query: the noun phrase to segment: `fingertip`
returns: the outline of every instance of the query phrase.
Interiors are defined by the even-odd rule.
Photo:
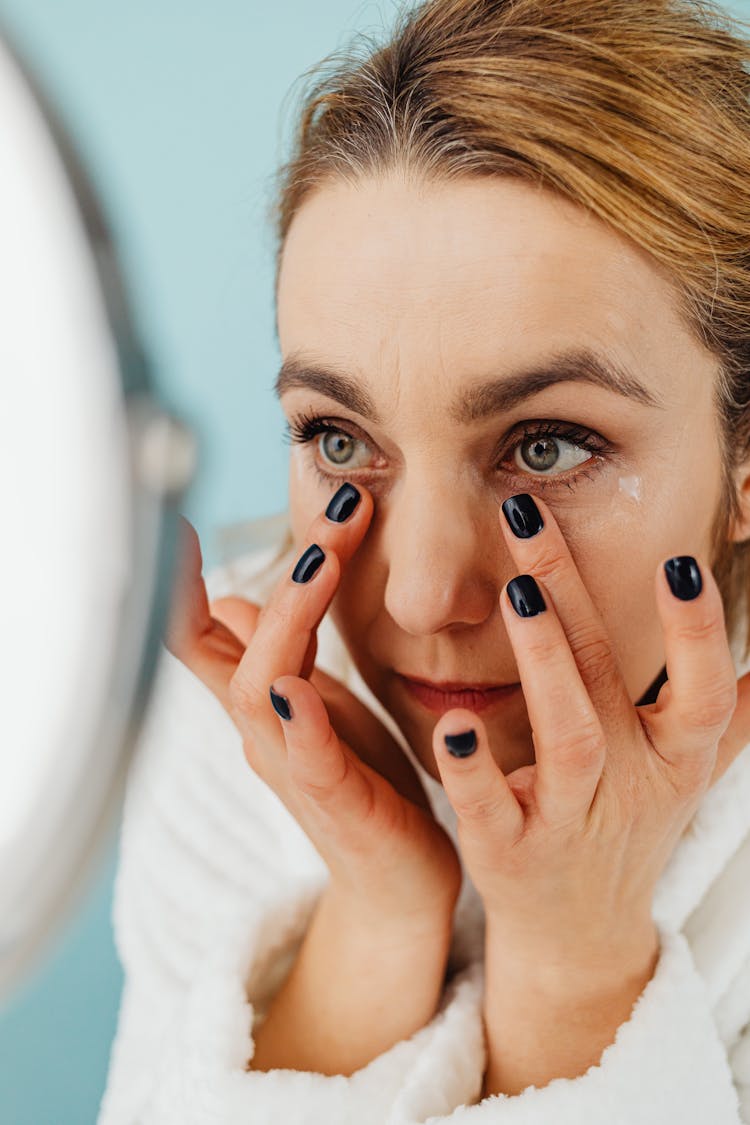
[[[292,738],[302,734],[306,743],[318,743],[328,739],[330,727],[330,720],[326,707],[315,686],[302,677],[290,675],[282,675],[275,677],[268,691],[284,699],[290,714],[285,723]],[[284,718],[277,708],[272,695],[271,700],[280,717]]]
[[[474,727],[470,727],[465,731],[454,734],[445,734],[444,741],[447,750],[452,757],[461,758],[468,757],[476,751],[478,745],[478,741],[476,731]]]
[[[484,732],[476,713],[466,710],[454,710],[441,717],[434,731],[435,751],[445,759],[453,760],[470,756],[477,750]]]
[[[662,569],[667,589],[673,599],[679,602],[693,601],[700,596],[704,588],[704,570],[699,559],[692,555],[674,555],[662,561]]]
[[[272,706],[277,715],[285,722],[291,721],[294,717],[294,712],[288,695],[280,684],[274,682],[269,688],[269,694]]]
[[[447,797],[459,821],[466,827],[484,829],[492,827],[503,833],[515,829],[520,811],[504,777],[493,757],[484,725],[475,713],[463,710],[450,713],[442,718],[436,729],[435,755]]]
[[[186,563],[191,573],[196,571],[199,575],[202,571],[203,561],[200,540],[196,529],[182,514],[178,512],[177,556]]]

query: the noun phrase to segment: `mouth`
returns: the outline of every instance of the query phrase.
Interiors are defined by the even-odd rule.
[[[467,708],[476,712],[483,711],[515,696],[521,687],[520,683],[499,686],[483,685],[463,685],[455,683],[434,684],[428,681],[412,679],[396,672],[396,678],[410,696],[415,699],[430,712],[440,714],[457,707]]]

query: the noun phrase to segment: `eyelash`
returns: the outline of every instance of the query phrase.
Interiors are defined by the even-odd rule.
[[[603,459],[615,452],[615,448],[593,431],[570,424],[548,420],[535,423],[524,423],[524,431],[513,443],[509,451],[513,452],[519,446],[532,439],[554,437],[567,441],[599,456],[594,465],[586,461],[578,472],[574,470],[563,478],[536,476],[532,473],[526,474],[541,491],[550,488],[568,487],[571,491],[581,482],[581,478],[591,479],[603,465]],[[321,415],[302,413],[286,423],[285,441],[289,444],[307,444],[320,434],[334,433],[368,445],[365,441],[343,429],[332,420]],[[340,473],[328,472],[322,469],[316,461],[313,465],[320,481],[327,485],[348,479],[355,473],[369,471],[353,469],[347,475],[345,465]]]

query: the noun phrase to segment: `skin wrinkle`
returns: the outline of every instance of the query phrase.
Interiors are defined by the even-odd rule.
[[[465,426],[511,409],[556,382],[571,381],[585,381],[622,394],[651,406],[664,407],[654,394],[618,364],[601,352],[593,357],[588,350],[578,349],[545,357],[542,366],[498,378],[492,377],[468,389],[463,388],[452,398],[448,413],[449,421]],[[314,390],[340,403],[372,424],[383,427],[383,420],[365,380],[353,378],[346,373],[334,371],[318,362],[307,363],[301,354],[285,360],[273,387],[279,397],[295,386]]]
[[[364,681],[395,719],[423,766],[439,781],[430,740],[437,717],[404,694],[393,668],[436,679],[460,678],[512,682],[520,677],[497,599],[504,584],[519,572],[503,541],[498,507],[507,496],[524,490],[542,496],[552,508],[585,585],[604,620],[633,702],[641,698],[664,664],[663,638],[653,593],[657,562],[674,554],[709,555],[711,525],[720,497],[718,430],[711,397],[716,361],[677,319],[672,289],[650,257],[605,224],[552,193],[509,179],[460,180],[418,189],[394,178],[349,183],[331,182],[308,197],[291,224],[283,251],[277,303],[281,357],[300,353],[363,379],[383,417],[383,428],[355,419],[378,467],[370,474],[328,466],[339,480],[324,484],[313,468],[322,437],[291,449],[290,515],[296,546],[303,551],[308,524],[346,478],[371,488],[376,508],[364,540],[348,566],[329,610]],[[536,364],[552,352],[579,345],[612,355],[665,402],[655,409],[581,382],[551,387],[505,414],[460,428],[450,421],[449,406],[458,388]],[[593,429],[618,450],[604,470],[567,487],[540,489],[530,467],[511,472],[524,424],[550,419]],[[533,742],[522,692],[514,700],[484,714],[494,757],[505,773],[534,761]],[[327,397],[294,387],[281,400],[287,419],[302,411],[345,420],[351,415]],[[632,477],[639,481],[639,500],[618,482]],[[367,464],[371,453],[357,443],[352,456]],[[745,523],[734,531],[738,539],[750,534]]]

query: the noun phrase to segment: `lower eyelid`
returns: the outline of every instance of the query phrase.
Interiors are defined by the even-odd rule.
[[[522,482],[521,487],[533,486],[541,491],[552,489],[573,488],[587,480],[593,479],[593,475],[606,467],[606,459],[595,456],[583,463],[576,470],[555,477],[520,473],[514,474],[517,481]],[[320,482],[328,487],[333,484],[341,483],[346,479],[356,479],[354,475],[365,470],[352,470],[327,473],[314,459],[313,467]],[[377,481],[369,480],[368,488],[373,489],[377,487]]]
[[[517,472],[513,474],[519,479],[532,481],[541,488],[575,486],[580,478],[589,478],[592,471],[597,471],[606,465],[608,453],[613,451],[606,445],[602,448],[596,447],[558,435],[559,440],[590,453],[590,457],[572,470],[556,475],[545,476],[540,474]],[[335,427],[331,427],[312,436],[308,443],[313,458],[313,465],[318,475],[319,480],[327,485],[345,478],[347,473],[377,473],[377,470],[369,470],[365,467],[352,468],[343,465],[338,473],[333,469],[329,472],[323,469],[318,462],[317,456],[320,443],[319,439],[332,433],[341,434],[356,442],[367,445],[363,439]],[[510,456],[527,438],[522,435],[509,446]]]

